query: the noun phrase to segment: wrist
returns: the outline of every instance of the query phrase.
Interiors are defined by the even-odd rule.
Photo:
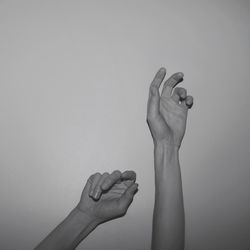
[[[165,141],[159,141],[154,144],[154,151],[155,167],[158,168],[174,167],[174,166],[178,165],[179,152],[179,148],[178,146],[169,144],[169,142]]]
[[[98,219],[90,215],[82,210],[77,206],[72,210],[72,213],[74,213],[78,219],[80,221],[78,222],[84,224],[88,224],[92,227],[95,227],[99,225],[100,223],[101,225],[101,221]]]
[[[171,141],[165,140],[154,140],[154,148],[160,150],[165,151],[169,151],[173,153],[178,153],[180,148],[180,145],[173,143],[169,142]]]

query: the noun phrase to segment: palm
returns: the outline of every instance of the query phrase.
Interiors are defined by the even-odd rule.
[[[162,117],[164,126],[163,127],[162,131],[159,131],[161,137],[165,136],[168,140],[172,140],[173,139],[175,144],[179,144],[181,142],[185,132],[187,116],[187,108],[175,102],[170,98],[161,97],[160,100],[160,116]]]
[[[95,207],[94,208],[94,213],[95,213],[97,217],[104,219],[108,219],[122,215],[121,214],[121,209],[120,211],[119,201],[122,195],[126,190],[128,187],[132,182],[133,181],[124,181],[120,183],[117,183],[107,192],[102,195],[99,201],[95,202],[97,203]]]
[[[82,210],[89,214],[89,216],[94,217],[103,221],[109,220],[120,216],[125,212],[121,208],[119,202],[120,199],[123,194],[131,184],[133,181],[128,180],[118,183],[114,184],[111,189],[103,193],[98,201],[93,200],[91,197],[89,197],[87,188],[85,188],[82,194],[81,200],[85,202],[83,202],[83,207],[81,207],[81,211]]]

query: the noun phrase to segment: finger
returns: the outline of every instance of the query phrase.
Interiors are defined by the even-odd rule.
[[[156,74],[151,84],[151,87],[156,87],[158,90],[166,74],[166,69],[164,68],[160,68]]]
[[[92,180],[91,181],[92,176],[95,176],[93,175],[91,176],[90,176],[87,182],[84,187],[84,192],[88,193],[89,194],[91,186]]]
[[[187,108],[191,109],[189,108],[192,108],[193,104],[193,97],[191,96],[187,96],[185,100],[185,106],[186,104]]]
[[[101,186],[105,180],[109,175],[106,171],[100,178],[94,189],[92,197],[96,200],[98,200],[100,198],[102,191]]]
[[[124,180],[130,180],[134,182],[136,181],[136,173],[134,171],[128,170],[124,172],[123,172],[121,176],[121,179]]]
[[[159,114],[159,103],[160,99],[159,90],[160,85],[162,82],[166,74],[166,70],[165,68],[161,68],[157,73],[154,78],[150,86],[149,96],[147,110],[147,117],[150,118],[150,117],[152,118]]]
[[[97,173],[93,174],[88,178],[88,179],[86,184],[84,188],[87,192],[89,195],[91,187],[91,186],[93,182],[94,178],[96,174]]]
[[[101,175],[98,171],[98,173],[94,174],[93,178],[92,176],[91,186],[89,190],[89,196],[92,196],[93,197],[94,190],[96,185],[101,177]]]
[[[186,89],[177,87],[178,88],[175,88],[172,95],[172,99],[177,103],[181,102],[180,101],[185,99],[187,95],[187,93]]]
[[[121,180],[121,172],[119,170],[115,170],[113,173],[108,176],[102,184],[101,186],[102,190],[105,190],[103,191],[110,189],[114,184],[120,180]]]
[[[156,89],[152,90],[151,88],[151,92],[153,93],[154,91],[154,94],[151,94],[149,96],[147,107],[147,120],[150,121],[154,119],[158,116],[159,116],[160,104],[160,99],[159,90]]]
[[[169,78],[168,78],[164,84],[161,96],[166,97],[170,97],[173,89],[177,84],[183,81],[184,74],[181,72],[179,72],[174,74]]]
[[[126,191],[125,191],[121,197],[118,202],[119,204],[120,209],[125,213],[132,202],[133,200],[133,198],[135,194],[138,189],[138,183],[134,183],[129,187],[128,187]]]

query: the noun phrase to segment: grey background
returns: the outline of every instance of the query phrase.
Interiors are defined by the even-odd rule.
[[[182,84],[195,99],[195,104],[189,115],[187,132],[181,152],[181,160],[186,216],[186,232],[187,249],[203,250],[250,249],[250,198],[249,194],[250,160],[249,76],[250,50],[250,1],[204,1],[192,0],[187,1],[0,1],[0,175],[0,248],[5,250],[12,249],[31,249],[63,219],[78,201],[83,187],[89,175],[97,171],[133,169],[137,172],[140,189],[126,217],[101,226],[84,241],[79,249],[137,250],[150,248],[151,228],[153,205],[153,166],[152,143],[145,119],[149,83],[159,66],[165,66],[170,74],[182,70],[185,74],[185,80]]]

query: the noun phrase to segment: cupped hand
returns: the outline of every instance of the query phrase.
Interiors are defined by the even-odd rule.
[[[96,220],[101,223],[110,220],[120,217],[126,214],[128,208],[132,202],[135,194],[138,188],[138,184],[135,183],[136,179],[136,173],[133,171],[126,171],[122,173],[117,170],[110,174],[106,172],[103,174],[97,173],[90,176],[83,190],[79,204],[77,206],[78,209],[86,214],[94,220]]]

